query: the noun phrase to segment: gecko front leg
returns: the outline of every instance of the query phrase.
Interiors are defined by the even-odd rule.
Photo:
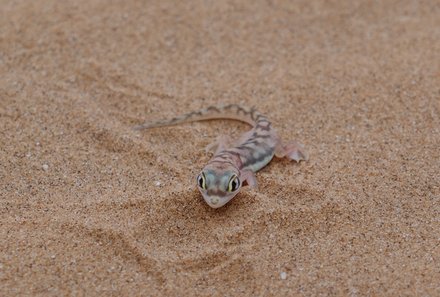
[[[257,179],[256,181],[255,173],[250,170],[244,170],[240,172],[240,178],[242,181],[242,183],[246,182],[251,188],[257,188],[258,186]]]
[[[295,141],[289,142],[291,143],[284,144],[280,141],[279,140],[275,148],[275,156],[279,158],[287,157],[288,158],[297,162],[301,161],[302,160],[308,160],[308,154],[304,148],[303,145]]]
[[[216,140],[206,146],[205,149],[206,152],[212,152],[215,154],[214,155],[227,148],[231,146],[231,143],[232,141],[230,137],[225,135],[221,135],[217,137]]]

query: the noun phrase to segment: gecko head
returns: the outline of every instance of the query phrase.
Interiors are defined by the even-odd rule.
[[[239,178],[239,170],[235,168],[206,168],[197,176],[197,186],[207,204],[213,208],[218,208],[223,206],[233,198],[238,193],[241,186],[241,182]]]

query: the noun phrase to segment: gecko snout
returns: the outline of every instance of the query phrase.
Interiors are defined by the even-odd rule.
[[[204,197],[204,199],[208,205],[212,208],[219,208],[223,206],[228,200],[221,199],[221,197],[217,196],[212,196],[210,197]]]

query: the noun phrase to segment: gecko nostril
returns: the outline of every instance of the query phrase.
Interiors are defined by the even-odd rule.
[[[210,199],[211,204],[215,205],[219,202],[219,198],[218,197],[214,197]]]

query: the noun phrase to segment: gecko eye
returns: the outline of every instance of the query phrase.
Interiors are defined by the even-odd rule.
[[[205,173],[200,173],[202,174],[198,175],[197,180],[198,186],[203,189],[206,190],[206,180],[204,174]]]
[[[237,190],[240,184],[240,182],[239,178],[235,175],[233,175],[230,180],[228,186],[228,192],[233,192]]]

